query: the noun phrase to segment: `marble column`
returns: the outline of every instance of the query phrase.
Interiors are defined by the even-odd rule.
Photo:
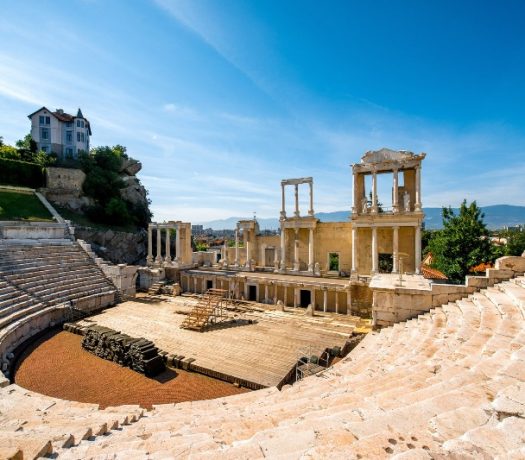
[[[282,218],[286,218],[285,198],[285,185],[281,183],[282,204],[281,211],[281,216]]]
[[[197,293],[197,279],[195,276],[193,280],[194,282],[194,293]]]
[[[236,228],[235,233],[235,266],[238,267],[239,265],[239,230],[240,229]]]
[[[374,274],[378,272],[378,250],[377,231],[377,227],[373,226],[375,227],[372,227],[372,249],[371,247],[372,253],[372,274]]]
[[[296,308],[297,308],[298,302],[299,291],[298,288],[294,288],[293,303],[293,307]]]
[[[283,224],[281,224],[280,241],[280,271],[284,272],[286,269],[286,237],[285,228]]]
[[[182,263],[183,260],[181,252],[181,226],[176,224],[175,250],[175,255],[174,260],[179,263]]]
[[[308,213],[310,216],[314,216],[313,199],[313,181],[310,181],[309,183],[310,201],[310,208],[308,212]]]
[[[312,288],[310,292],[311,292],[311,304],[314,312],[316,309],[316,292],[315,288]]]
[[[269,296],[268,288],[268,284],[265,284],[264,299],[265,304],[268,300],[268,294]]]
[[[415,228],[415,272],[416,274],[420,274],[421,257],[421,229],[419,223]]]
[[[295,212],[294,214],[296,217],[300,217],[299,205],[298,188],[298,184],[295,184]]]
[[[286,285],[284,285],[284,290],[283,301],[283,305],[286,306],[287,304],[287,298],[288,286]]]
[[[327,312],[327,304],[328,292],[326,288],[324,289],[323,290],[323,311],[326,312]]]
[[[351,271],[353,274],[357,274],[358,266],[358,250],[357,245],[358,233],[357,235],[358,230],[356,227],[352,226],[352,264]]]
[[[421,208],[421,165],[420,165],[416,167],[415,171],[416,175],[415,206],[414,210],[419,213],[422,209]]]
[[[156,230],[157,234],[157,255],[155,261],[156,263],[160,263],[162,262],[161,249],[161,229],[159,225],[157,224]]]
[[[313,273],[314,269],[314,231],[311,227],[309,230],[309,251],[308,253],[309,255],[308,270]]]
[[[153,261],[153,257],[152,240],[152,224],[148,224],[148,250],[147,261],[147,265],[151,265]]]
[[[293,229],[295,230],[294,245],[294,271],[299,271],[300,267],[299,258],[299,246],[298,229]]]
[[[351,294],[351,290],[350,288],[346,291],[347,295],[347,315],[351,315],[352,313],[352,301]]]
[[[249,269],[251,269],[251,253],[250,249],[249,235],[246,235],[245,241],[246,255],[245,267]],[[244,232],[247,232],[247,230],[244,230]]]
[[[393,174],[393,190],[392,203],[393,213],[396,214],[399,212],[399,208],[398,197],[399,194],[398,189],[398,169],[394,169]]]
[[[355,217],[359,212],[358,194],[357,189],[357,182],[358,180],[357,173],[353,171],[352,178],[353,201],[352,213]]]
[[[398,273],[399,269],[398,263],[399,261],[399,252],[398,248],[399,240],[399,227],[394,225],[393,230],[393,266],[392,273]]]
[[[168,225],[166,228],[165,247],[165,262],[169,264],[170,262],[171,264],[171,257],[170,238],[170,228]]]
[[[377,213],[378,211],[377,189],[377,175],[376,171],[373,171],[372,174],[372,213]]]
[[[334,292],[335,296],[335,313],[338,314],[339,312],[339,293],[336,289]]]

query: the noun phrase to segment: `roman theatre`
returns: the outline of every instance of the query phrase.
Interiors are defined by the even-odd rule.
[[[276,235],[261,230],[256,218],[238,221],[233,243],[201,252],[192,251],[192,224],[178,220],[149,224],[146,265],[111,264],[95,254],[90,245],[75,237],[75,226],[65,220],[38,191],[18,188],[19,193],[35,194],[53,215],[53,222],[0,221],[0,458],[129,459],[206,458],[254,459],[259,458],[404,458],[525,458],[525,257],[502,257],[482,276],[467,276],[464,285],[450,285],[422,261],[421,234],[423,219],[421,180],[425,154],[385,149],[367,152],[351,168],[353,191],[350,220],[342,222],[323,222],[316,218],[314,177],[288,178],[281,180],[280,229]],[[383,184],[391,193],[390,200],[378,199]]]

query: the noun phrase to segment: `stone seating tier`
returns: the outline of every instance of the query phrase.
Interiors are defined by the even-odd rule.
[[[389,458],[524,458],[525,451],[525,277],[521,276],[434,309],[413,319],[370,334],[344,359],[325,372],[279,390],[271,388],[221,399],[157,406],[133,424],[112,431],[112,414],[87,405],[55,400],[11,386],[0,390],[0,424],[4,434],[0,436],[0,448],[8,452],[18,448],[31,455],[43,449],[53,449],[58,458],[206,458]]]
[[[0,355],[2,370],[8,377],[11,353],[20,344],[51,324],[64,320],[67,316],[67,307],[72,306],[87,312],[105,307],[115,302],[116,287],[107,279],[102,271],[90,256],[77,244],[67,240],[56,243],[7,244],[3,241],[0,245]],[[0,386],[6,385],[6,381],[2,376]]]

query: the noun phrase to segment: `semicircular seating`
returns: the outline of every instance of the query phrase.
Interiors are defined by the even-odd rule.
[[[371,333],[345,358],[324,372],[279,390],[271,388],[220,399],[157,406],[143,413],[136,407],[97,410],[95,406],[63,401],[32,393],[13,385],[0,389],[0,448],[9,453],[17,449],[32,454],[40,451],[66,459],[91,458],[154,459],[177,458],[380,458],[525,458],[525,276],[519,276],[442,306],[408,321]]]

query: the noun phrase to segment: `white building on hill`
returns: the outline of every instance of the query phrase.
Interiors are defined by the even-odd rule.
[[[90,147],[90,137],[92,133],[89,121],[85,119],[79,107],[76,117],[65,112],[61,109],[57,109],[54,113],[45,107],[43,107],[28,116],[31,121],[31,135],[33,139],[37,144],[39,149],[47,153],[55,152],[60,158],[77,158],[79,152],[84,151],[88,152]]]

